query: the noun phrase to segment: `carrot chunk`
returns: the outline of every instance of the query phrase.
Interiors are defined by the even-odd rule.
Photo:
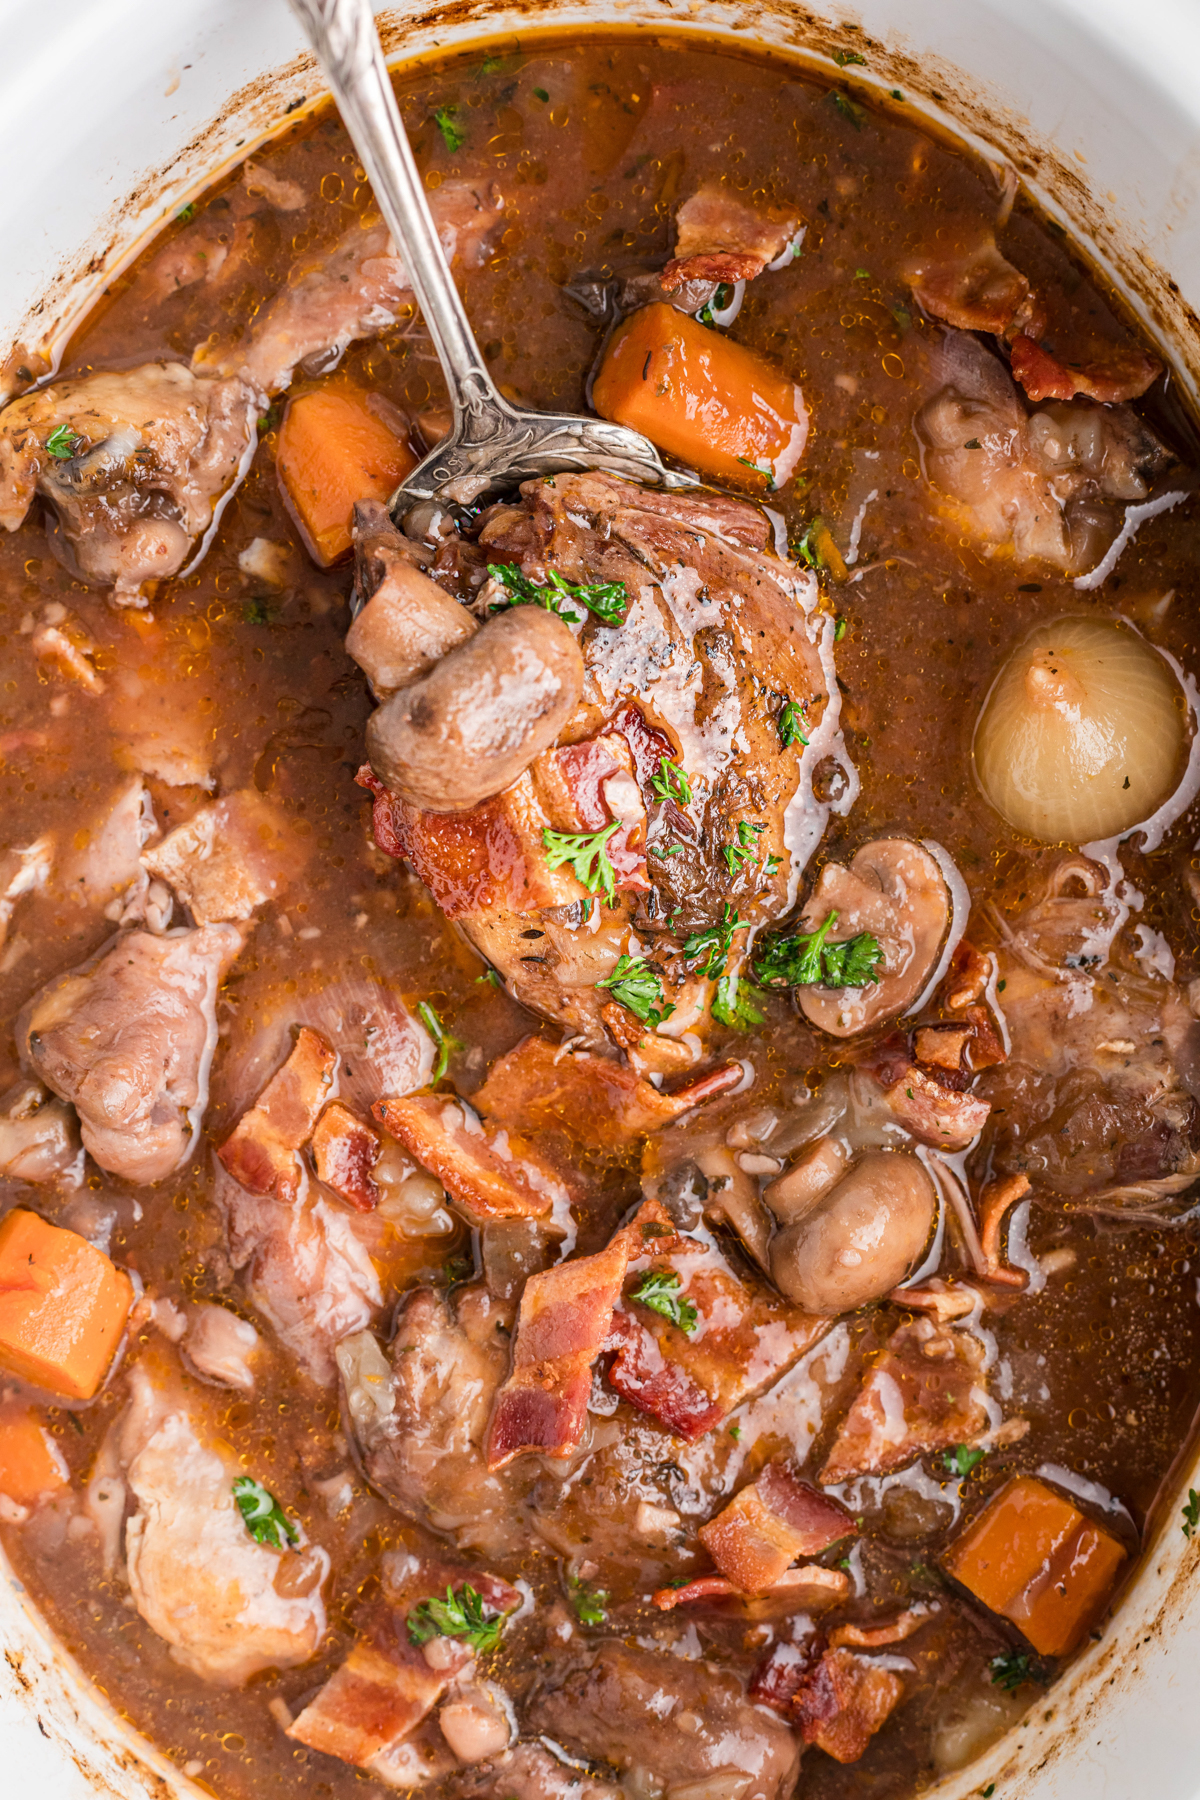
[[[350,551],[353,505],[365,499],[386,500],[417,462],[408,446],[367,404],[369,397],[365,390],[344,383],[300,394],[290,402],[279,431],[276,459],[277,470],[287,501],[315,560],[325,568]]]
[[[1126,1551],[1115,1538],[1084,1515],[1069,1500],[1032,1477],[1017,1477],[1008,1483],[942,1557],[945,1570],[987,1606],[1017,1626],[1037,1652],[1051,1657],[1066,1654],[1079,1643],[1106,1603]]]
[[[634,313],[615,332],[593,385],[593,405],[601,416],[642,432],[667,453],[715,477],[753,483],[755,475],[777,489],[794,473],[807,441],[808,416],[799,387],[756,354],[666,304],[657,302]]]
[[[0,1366],[37,1386],[71,1398],[90,1399],[100,1386],[121,1338],[133,1300],[132,1282],[107,1257],[75,1232],[50,1225],[34,1213],[15,1208],[0,1224]]]
[[[32,1411],[27,1408],[0,1411],[0,1494],[23,1506],[34,1505],[41,1497],[67,1485],[69,1477],[61,1454]]]

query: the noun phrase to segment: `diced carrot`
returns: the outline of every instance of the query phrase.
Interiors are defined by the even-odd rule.
[[[327,567],[350,550],[353,505],[364,498],[385,501],[417,463],[408,445],[367,405],[369,397],[365,390],[344,383],[303,393],[290,401],[278,434],[276,465],[285,496],[315,561]]]
[[[51,1225],[25,1209],[14,1209],[0,1222],[0,1365],[34,1385],[71,1398],[90,1399],[99,1388],[121,1338],[133,1300],[132,1282],[108,1257],[75,1232]]]
[[[798,386],[756,354],[663,302],[634,312],[614,333],[593,386],[592,403],[601,416],[642,432],[661,449],[685,463],[720,478],[779,487],[794,473],[807,441],[808,415]]]
[[[1017,1626],[1037,1652],[1049,1656],[1065,1655],[1079,1643],[1106,1603],[1126,1551],[1113,1536],[1084,1515],[1072,1502],[1036,1479],[1024,1476],[1011,1479],[943,1556],[945,1570],[987,1606]]]
[[[0,1412],[0,1493],[23,1506],[33,1505],[42,1497],[68,1484],[69,1476],[61,1454],[33,1412],[28,1407]]]

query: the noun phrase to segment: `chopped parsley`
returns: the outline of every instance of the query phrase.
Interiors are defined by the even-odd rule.
[[[606,1606],[609,1596],[606,1590],[590,1587],[571,1577],[570,1586],[570,1599],[572,1607],[580,1623],[587,1626],[597,1626],[606,1623],[608,1617]]]
[[[253,625],[270,625],[273,621],[277,610],[265,595],[248,597],[243,606],[243,617],[246,623]]]
[[[761,990],[744,977],[736,973],[723,976],[718,982],[716,995],[712,1005],[712,1015],[721,1023],[741,1033],[747,1033],[763,1021],[764,1015],[753,1002],[761,996]]]
[[[672,1271],[646,1273],[632,1292],[632,1298],[667,1319],[689,1336],[696,1330],[699,1320],[698,1311],[694,1303],[679,1293],[680,1277]]]
[[[504,589],[508,597],[507,605],[538,604],[561,617],[569,624],[581,623],[584,615],[573,612],[563,602],[573,599],[592,612],[607,626],[620,626],[624,621],[628,593],[624,581],[588,584],[571,582],[553,569],[548,570],[545,584],[535,583],[514,564],[488,565],[488,572]],[[504,603],[496,602],[492,611],[504,611]]]
[[[541,87],[534,87],[533,92],[535,97],[544,103],[548,103],[550,97],[548,91]]]
[[[1011,1693],[1029,1682],[1045,1683],[1045,1675],[1037,1659],[1027,1653],[1012,1651],[998,1655],[990,1660],[992,1683]]]
[[[440,1080],[446,1073],[451,1053],[464,1047],[461,1041],[446,1031],[436,1012],[428,1002],[420,1002],[417,1007],[418,1015],[433,1041],[437,1053],[437,1057],[431,1079],[435,1082]]]
[[[196,206],[195,202],[188,202],[177,211],[176,218],[180,223],[189,223],[194,219],[196,212]]]
[[[249,1477],[236,1477],[231,1485],[236,1506],[249,1533],[256,1543],[283,1550],[299,1542],[299,1533],[294,1523],[289,1520],[275,1497],[261,1484]]]
[[[756,473],[767,478],[773,489],[776,485],[774,466],[769,463],[760,463],[754,459],[742,456],[738,456],[736,460]]]
[[[498,1648],[504,1624],[504,1615],[485,1611],[482,1597],[468,1582],[456,1591],[448,1584],[445,1599],[435,1596],[424,1599],[410,1610],[407,1620],[408,1637],[415,1646],[420,1646],[438,1636],[465,1639],[476,1652],[485,1654]]]
[[[664,1002],[664,991],[660,974],[643,957],[633,958],[623,953],[611,975],[595,985],[611,990],[614,998],[641,1020],[655,1028],[674,1011],[674,1005]]]
[[[865,66],[867,59],[855,50],[835,50],[832,54],[834,62],[841,68],[852,64]]]
[[[711,299],[696,316],[701,323],[713,329],[721,328],[713,315],[714,311],[725,311],[730,305],[733,298],[734,288],[729,284],[719,282]]]
[[[843,618],[838,618],[834,632],[834,642],[841,642],[845,635],[847,630],[847,621]]]
[[[1185,1522],[1181,1529],[1186,1539],[1191,1539],[1200,1525],[1200,1496],[1193,1487],[1189,1492],[1188,1502],[1183,1505],[1182,1510]]]
[[[47,438],[44,446],[47,452],[57,460],[68,460],[76,456],[84,441],[69,425],[61,424]]]
[[[735,1442],[739,1442],[741,1437],[741,1428],[740,1424],[734,1423],[727,1428],[727,1433]]]
[[[441,134],[447,149],[451,154],[456,153],[466,141],[467,132],[455,122],[456,106],[451,104],[436,109],[433,115],[434,121]]]
[[[735,909],[727,902],[723,907],[721,921],[687,937],[682,950],[686,961],[703,958],[699,972],[711,979],[716,979],[724,974],[734,935],[744,925]]]
[[[755,865],[758,861],[756,836],[766,830],[766,824],[741,820],[737,827],[737,842],[723,847],[722,851],[730,876],[734,877],[748,864]]]
[[[855,271],[853,279],[857,281],[865,281],[871,279],[871,272],[867,269],[859,266]]]
[[[475,978],[477,984],[487,983],[499,990],[503,990],[503,982],[498,972],[494,969],[489,969]]]
[[[558,833],[545,826],[541,832],[547,865],[553,870],[569,863],[576,878],[590,894],[602,893],[610,906],[615,903],[615,874],[606,850],[608,840],[618,828],[621,821],[617,820],[593,833],[577,834]]]
[[[651,786],[655,797],[662,801],[674,801],[682,805],[688,805],[692,799],[691,779],[680,765],[665,757],[661,757],[658,772],[652,779]]]
[[[878,981],[877,966],[882,960],[882,950],[877,939],[870,933],[861,933],[843,942],[827,943],[828,934],[836,923],[838,914],[832,910],[821,926],[811,933],[773,939],[755,963],[755,975],[764,985],[819,986],[834,988],[861,987]]]
[[[830,94],[832,104],[841,117],[853,126],[855,130],[861,131],[865,122],[864,109],[852,100],[842,90],[833,89]]]
[[[953,1449],[944,1453],[943,1462],[948,1472],[963,1478],[969,1476],[987,1454],[985,1450],[972,1448],[964,1444],[960,1444]]]
[[[800,538],[793,543],[791,552],[810,568],[817,569],[824,567],[824,560],[818,543],[824,528],[824,519],[818,514],[811,521]]]
[[[258,417],[258,429],[260,437],[265,435],[278,427],[282,414],[282,407],[276,402],[272,402],[266,412]]]
[[[803,701],[797,702],[789,698],[785,698],[776,719],[777,728],[782,748],[787,748],[797,742],[807,748],[810,739],[804,733],[803,726],[807,703]]]

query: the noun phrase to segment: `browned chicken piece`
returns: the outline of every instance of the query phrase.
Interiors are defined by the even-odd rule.
[[[193,362],[199,374],[240,376],[266,395],[286,389],[300,365],[310,376],[334,368],[351,340],[373,336],[393,325],[413,297],[404,264],[394,249],[386,226],[377,220],[373,223],[356,222],[332,248],[321,249],[292,267],[280,292],[258,315],[246,337],[239,342],[200,347]],[[486,253],[488,236],[503,217],[503,204],[493,189],[460,181],[446,181],[430,197],[430,204],[448,260],[459,258],[469,267],[478,267]]]
[[[690,281],[734,282],[753,279],[792,246],[799,224],[797,215],[779,211],[775,217],[751,206],[721,183],[707,183],[680,206],[676,216],[676,254],[661,273],[661,285],[669,294]]]
[[[161,1181],[187,1159],[198,1137],[208,1096],[208,1074],[217,1040],[216,992],[245,941],[244,928],[227,923],[159,935],[140,929],[124,932],[88,965],[51,982],[31,1001],[20,1019],[19,1039],[26,1061],[54,1092],[77,1107],[84,1147],[102,1168],[133,1183]]]
[[[534,1728],[569,1748],[625,1771],[635,1767],[656,1786],[677,1790],[724,1776],[744,1778],[740,1800],[771,1800],[790,1794],[798,1766],[798,1750],[791,1732],[784,1722],[749,1701],[738,1678],[703,1661],[689,1661],[610,1643],[544,1679],[528,1710]]]
[[[300,1027],[290,1055],[217,1153],[234,1180],[252,1194],[269,1195],[284,1203],[296,1201],[306,1184],[306,1171],[298,1153],[311,1138],[322,1107],[330,1095],[337,1056],[319,1035],[308,1027]]]
[[[313,1547],[280,1551],[255,1541],[238,1510],[232,1485],[242,1466],[222,1442],[213,1422],[183,1403],[182,1393],[164,1392],[135,1410],[126,1438],[127,1484],[136,1507],[126,1529],[128,1576],[133,1600],[143,1619],[170,1646],[173,1658],[191,1673],[219,1688],[238,1688],[263,1669],[296,1667],[314,1657],[324,1636],[326,1621],[322,1590],[330,1565],[326,1551]],[[145,1412],[145,1428],[138,1432],[139,1411]],[[136,1375],[145,1384],[149,1379],[140,1367]]]
[[[169,362],[71,377],[21,397],[0,412],[0,524],[15,532],[38,493],[53,507],[65,552],[85,581],[112,589],[112,600],[121,605],[143,605],[142,584],[178,573],[197,538],[211,526],[256,442],[257,397],[235,370],[219,381],[200,380],[182,363]]]
[[[307,856],[280,809],[253,789],[237,791],[205,807],[142,855],[142,864],[153,875],[167,882],[201,925],[250,918],[257,907],[280,895],[298,874]]]
[[[522,1741],[500,1756],[490,1758],[463,1772],[452,1788],[456,1800],[623,1800],[625,1789],[562,1760],[539,1742]]]
[[[1115,536],[1123,513],[1112,503],[1145,501],[1157,476],[1174,460],[1147,425],[1127,406],[1102,407],[1088,402],[1045,405],[1027,414],[1005,367],[968,333],[948,333],[932,359],[938,390],[920,409],[915,424],[925,476],[940,499],[939,509],[953,530],[966,532],[987,555],[1012,553],[1019,564],[1043,563],[1073,576],[1093,567]]]
[[[70,1107],[52,1097],[39,1081],[20,1081],[0,1099],[0,1177],[32,1184],[57,1183],[72,1187],[82,1180],[83,1158],[77,1121]]]
[[[985,1431],[989,1423],[984,1345],[969,1329],[940,1326],[924,1316],[899,1327],[870,1366],[861,1389],[842,1424],[818,1480],[832,1486],[862,1474],[879,1475],[901,1467],[925,1453],[972,1442]]]

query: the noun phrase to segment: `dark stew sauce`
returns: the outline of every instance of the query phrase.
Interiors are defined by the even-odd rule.
[[[803,455],[769,465],[752,449],[689,543],[775,569],[785,536],[795,563],[760,630],[756,665],[738,637],[740,605],[695,617],[710,602],[675,533],[663,553],[705,682],[695,688],[695,731],[673,735],[651,659],[638,663],[644,615],[588,616],[588,670],[627,658],[626,688],[586,688],[585,717],[562,736],[591,743],[618,784],[576,795],[575,845],[618,817],[615,906],[603,907],[603,859],[559,863],[558,888],[505,910],[457,903],[471,847],[359,774],[373,696],[344,646],[354,563],[319,559],[292,407],[323,393],[355,405],[399,460],[362,453],[376,501],[445,427],[446,391],[411,295],[262,380],[252,407],[260,438],[194,569],[180,553],[140,581],[91,563],[111,472],[76,409],[36,420],[42,494],[1,536],[4,1207],[79,1235],[135,1279],[108,1292],[118,1327],[134,1300],[112,1372],[77,1393],[29,1371],[9,1345],[22,1270],[0,1260],[4,1545],[65,1645],[116,1706],[206,1790],[225,1798],[428,1786],[448,1795],[902,1796],[976,1756],[1035,1702],[1076,1647],[1101,1630],[1189,1438],[1200,1360],[1192,1181],[1200,1171],[1196,1031],[1187,997],[1200,970],[1189,719],[1175,671],[1197,664],[1192,424],[1129,323],[1061,233],[988,167],[797,66],[655,37],[514,41],[401,71],[395,86],[488,365],[506,392],[537,407],[582,408],[596,361],[655,304],[679,213],[698,192],[784,234],[739,277],[716,240],[691,271],[710,341],[745,346],[798,386],[809,415]],[[252,348],[272,303],[354,234],[373,202],[340,121],[305,111],[222,185],[190,205],[116,282],[73,340],[54,381],[185,364],[224,378]],[[1168,771],[1139,815],[1031,833],[1009,823],[981,791],[972,735],[996,674],[1036,627],[1064,619],[1127,624],[1110,638],[1140,663],[1113,730]],[[468,518],[420,552],[429,574],[479,625],[522,570],[545,598],[551,527],[571,580],[618,581],[590,489]],[[163,928],[234,935],[196,977],[210,991],[159,1021],[155,985],[187,982],[148,952],[71,1035],[115,932],[160,944]],[[315,1115],[333,1097],[375,1135],[367,1161],[319,1186],[313,1169]],[[306,1127],[259,1111],[216,1157],[287,1057],[319,1060]],[[533,1273],[594,1256],[597,1284],[535,1342]],[[781,606],[836,658],[841,730],[813,655],[793,655],[791,687],[769,637]],[[247,904],[196,900],[195,859],[227,844],[255,873]],[[839,907],[871,980],[833,987],[812,936]],[[864,1158],[904,1160],[909,1199],[835,1200]],[[1006,1599],[969,1540],[982,1517],[1028,1567]],[[1044,1560],[1069,1539],[1096,1575],[1086,1593],[1046,1600]],[[217,1030],[210,1099],[195,1146],[179,1119],[203,1058],[187,1032]],[[136,1131],[167,1134],[128,1155],[136,1110],[93,1084],[177,1083]],[[1126,505],[1183,496],[1145,519],[1104,577],[1073,579],[1102,563]],[[1008,374],[1040,355],[1080,397],[1036,400]],[[783,812],[817,821],[789,891]],[[720,723],[741,659],[755,720]],[[71,1108],[109,1110],[85,1162]],[[1164,831],[1113,846],[1175,791]],[[64,971],[85,968],[84,999],[44,1001]],[[670,995],[691,1033],[651,1038]],[[193,824],[181,858],[154,866],[154,846]],[[878,905],[856,915],[846,865],[856,868]],[[1060,435],[1035,468],[1037,407]],[[814,1156],[832,1157],[824,1184],[797,1198]],[[108,1073],[79,1074],[98,1031]],[[690,1111],[669,1098],[721,1072]],[[364,512],[357,581],[372,592]],[[827,1029],[844,998],[863,1028]],[[716,739],[742,732],[734,776]]]

